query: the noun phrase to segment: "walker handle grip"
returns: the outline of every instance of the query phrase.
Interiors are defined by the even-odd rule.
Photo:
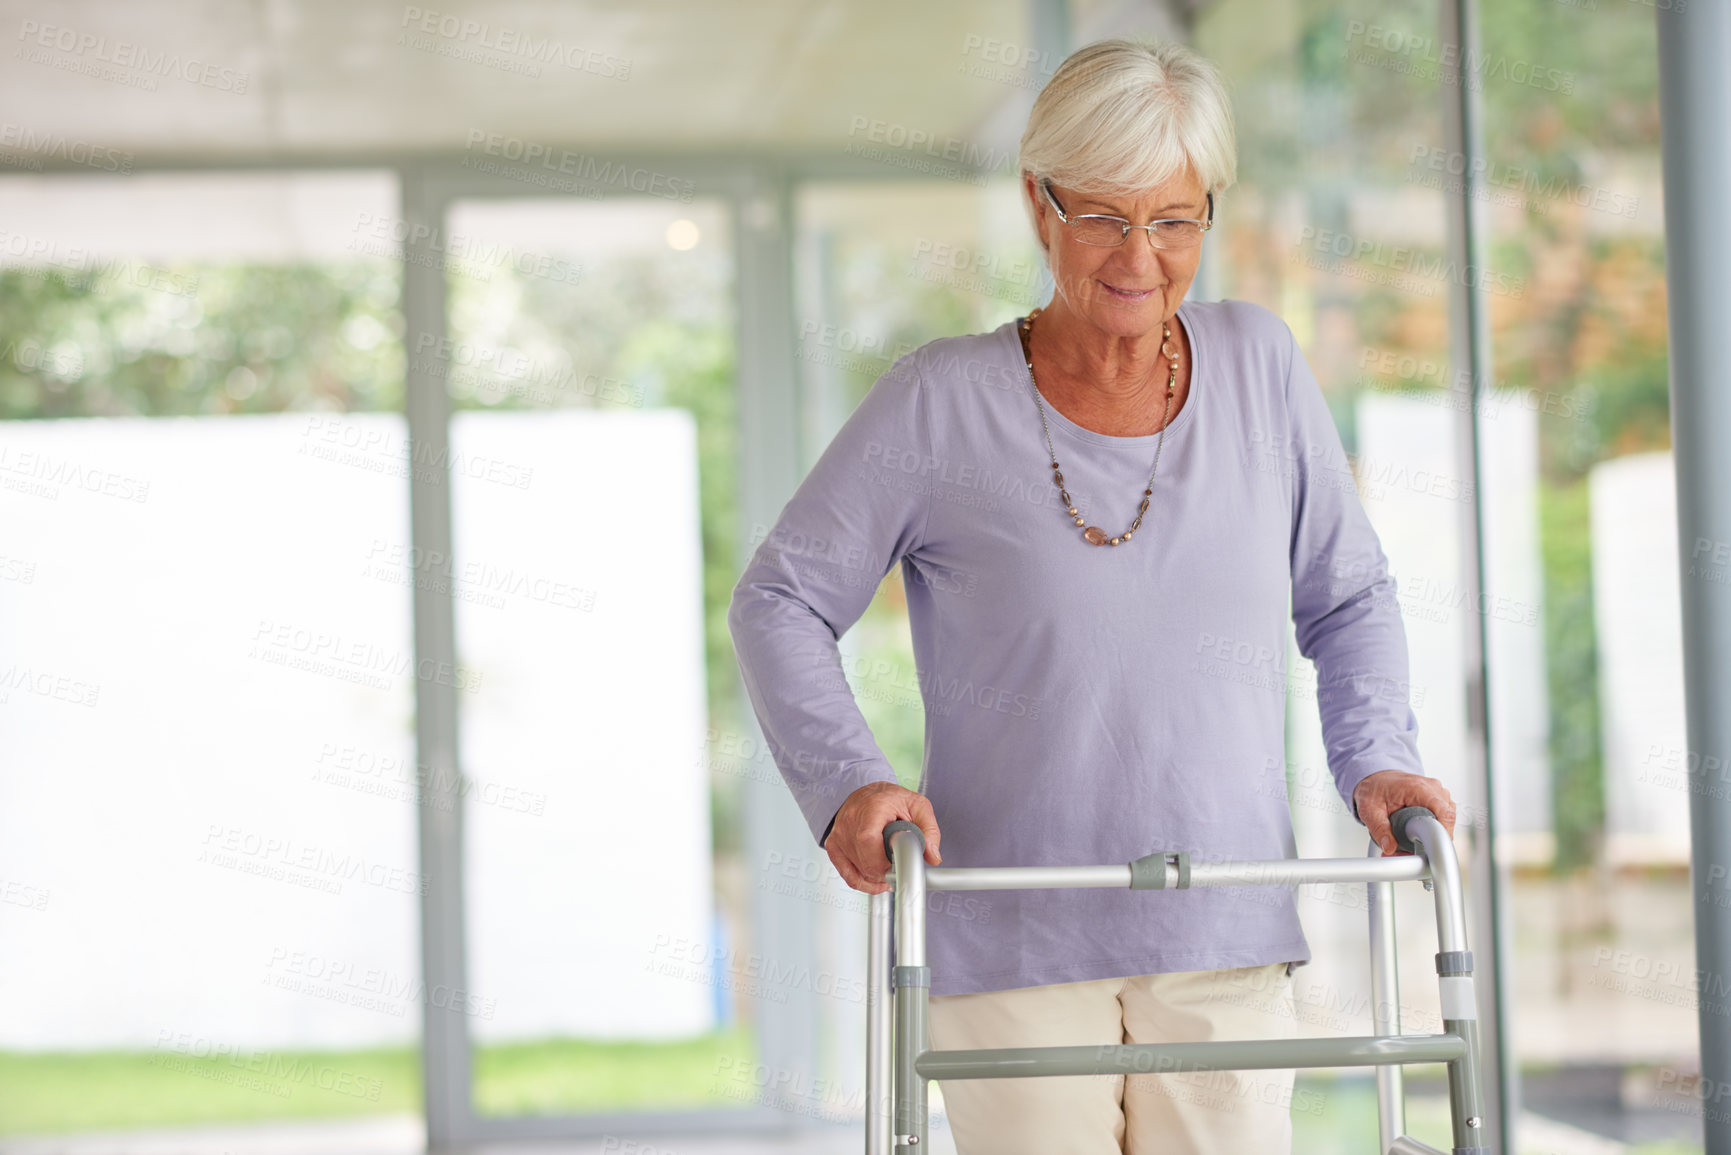
[[[904,819],[898,819],[886,825],[882,833],[885,856],[893,864],[894,860],[891,850],[891,842],[892,836],[902,830],[911,830],[920,837],[921,854],[923,854],[924,846],[923,830],[916,824]]]
[[[1415,853],[1415,847],[1407,833],[1407,828],[1410,822],[1419,817],[1436,817],[1431,810],[1422,806],[1406,806],[1395,811],[1389,818],[1391,833],[1399,849],[1408,853]]]

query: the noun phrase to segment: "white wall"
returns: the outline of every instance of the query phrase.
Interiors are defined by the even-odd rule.
[[[457,560],[432,572],[457,588],[461,672],[416,668],[409,609],[409,534],[401,417],[332,415],[13,422],[0,427],[0,992],[7,1001],[0,1046],[14,1048],[151,1047],[178,1035],[238,1047],[336,1047],[407,1042],[419,1037],[418,896],[412,713],[415,676],[458,677],[468,774],[471,989],[465,995],[480,1039],[565,1034],[653,1037],[704,1030],[714,1020],[707,976],[690,967],[673,979],[646,970],[662,937],[711,942],[711,881],[703,739],[702,618],[693,426],[684,412],[459,414],[454,424]]]

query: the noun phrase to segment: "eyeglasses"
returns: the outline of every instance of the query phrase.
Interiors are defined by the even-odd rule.
[[[1082,244],[1109,247],[1121,245],[1131,229],[1143,229],[1147,231],[1154,247],[1164,249],[1182,249],[1196,246],[1212,225],[1213,205],[1211,192],[1207,196],[1207,219],[1180,218],[1158,219],[1144,225],[1137,225],[1120,216],[1100,214],[1067,215],[1052,193],[1050,181],[1042,181],[1041,186],[1061,220],[1069,226],[1075,239]]]

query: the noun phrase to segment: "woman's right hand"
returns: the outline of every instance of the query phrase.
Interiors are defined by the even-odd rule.
[[[831,830],[823,845],[833,865],[850,888],[872,895],[890,890],[887,878],[890,864],[883,845],[883,831],[893,820],[904,819],[919,825],[925,838],[925,858],[929,866],[942,863],[938,848],[940,835],[932,807],[927,797],[894,783],[879,781],[862,786],[848,796],[837,813]]]

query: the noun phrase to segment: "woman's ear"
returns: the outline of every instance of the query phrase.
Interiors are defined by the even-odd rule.
[[[1041,251],[1049,257],[1049,247],[1045,233],[1049,206],[1041,195],[1034,175],[1024,170],[1023,175],[1024,192],[1028,197],[1036,234]]]

